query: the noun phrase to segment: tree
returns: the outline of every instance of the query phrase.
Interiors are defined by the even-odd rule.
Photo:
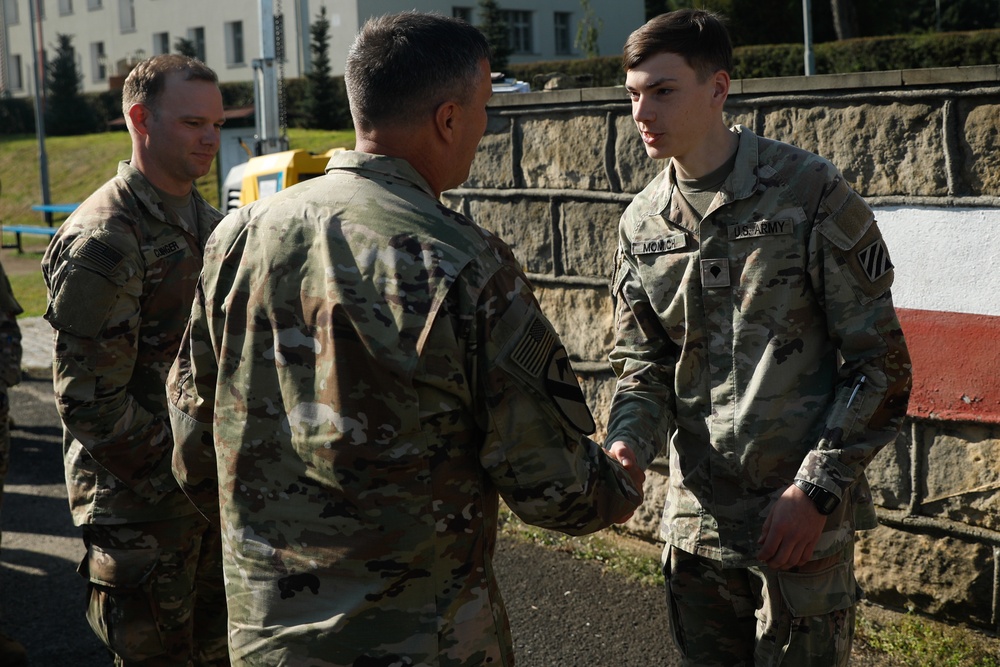
[[[838,40],[851,39],[859,36],[859,28],[853,0],[830,0],[833,22],[836,34]]]
[[[589,0],[580,0],[583,11],[583,17],[578,24],[577,32],[574,45],[578,48],[582,50],[586,57],[591,58],[596,57],[600,55],[598,42],[600,30],[603,28],[603,20],[595,16]]]
[[[344,101],[341,97],[332,77],[329,53],[329,32],[330,24],[325,6],[320,9],[319,17],[310,26],[311,69],[307,76],[306,96],[304,102],[304,113],[307,127],[327,130],[339,128],[345,124]]]
[[[510,39],[508,27],[495,0],[479,0],[479,10],[481,22],[478,27],[486,37],[492,51],[492,56],[490,64],[492,72],[501,72],[507,67],[512,50],[510,44]]]
[[[75,50],[72,45],[72,36],[57,33],[57,44],[55,48],[55,57],[47,66],[46,86],[47,94],[45,119],[47,131],[53,135],[74,135],[90,133],[96,130],[96,114],[82,94],[81,84],[82,76],[77,72]]]
[[[178,37],[174,44],[174,49],[178,54],[192,58],[197,58],[197,51],[193,40],[181,37]]]

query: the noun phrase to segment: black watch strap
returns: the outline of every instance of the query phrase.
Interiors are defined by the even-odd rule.
[[[840,503],[840,499],[833,493],[819,486],[800,479],[795,479],[794,484],[804,492],[812,500],[820,514],[824,515],[828,515],[832,513]]]

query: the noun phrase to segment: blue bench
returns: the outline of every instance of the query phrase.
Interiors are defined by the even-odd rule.
[[[55,227],[47,227],[28,225],[8,225],[4,226],[0,226],[0,231],[14,233],[16,238],[16,244],[8,244],[4,243],[2,247],[7,248],[17,248],[19,254],[23,252],[21,234],[34,234],[53,237],[59,228]]]
[[[32,205],[31,209],[35,211],[46,213],[72,213],[80,205],[77,203],[71,203],[69,204],[46,204]]]

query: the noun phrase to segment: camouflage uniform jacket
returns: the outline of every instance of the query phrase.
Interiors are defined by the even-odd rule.
[[[22,374],[21,362],[22,358],[22,337],[16,317],[24,311],[15,298],[8,278],[2,264],[0,264],[0,389],[14,386],[20,382]]]
[[[702,219],[677,191],[672,163],[635,198],[620,220],[619,263],[611,289],[616,298],[617,341],[610,356],[618,381],[610,417],[608,444],[620,439],[633,445],[641,463],[646,464],[670,441],[670,481],[660,533],[671,545],[736,567],[754,564],[761,528],[772,504],[796,477],[834,493],[842,501],[829,518],[814,556],[818,559],[840,551],[858,529],[874,527],[875,515],[864,470],[878,451],[896,437],[906,410],[910,384],[910,361],[891,300],[892,266],[871,210],[830,163],[810,153],[737,127],[739,146],[735,167]]]
[[[41,265],[50,296],[45,318],[54,326],[54,392],[64,428],[64,460],[70,506],[75,523],[132,523],[187,515],[196,511],[177,486],[171,471],[172,440],[166,406],[165,381],[182,337],[200,270],[205,240],[221,216],[196,193],[197,229],[186,229],[176,214],[166,209],[145,177],[126,162],[121,162],[116,176],[94,193],[64,223],[48,248]]]
[[[592,418],[560,341],[543,315],[509,249],[498,239],[440,203],[419,174],[406,161],[350,151],[333,156],[325,174],[227,216],[211,241],[188,335],[168,383],[176,444],[174,473],[205,515],[221,520],[233,659],[251,665],[513,665],[507,616],[492,571],[500,495],[526,522],[580,534],[600,529],[640,500],[618,465],[581,433],[593,430]]]

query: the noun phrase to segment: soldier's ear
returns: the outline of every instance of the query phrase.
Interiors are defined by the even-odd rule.
[[[445,142],[450,144],[454,139],[455,130],[456,123],[460,122],[459,115],[459,106],[453,101],[449,100],[441,104],[435,111],[434,118],[436,130]]]
[[[151,109],[145,105],[140,103],[136,103],[131,106],[128,112],[128,117],[130,125],[138,132],[143,135],[147,135],[149,132],[148,125],[153,115]]]

